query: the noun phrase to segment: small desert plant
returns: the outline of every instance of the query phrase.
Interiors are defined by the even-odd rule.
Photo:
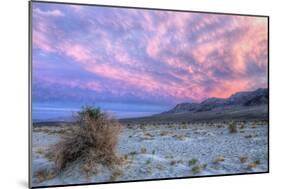
[[[170,165],[175,165],[177,162],[177,160],[171,160],[170,163]]]
[[[141,148],[141,153],[143,154],[147,152],[147,149],[145,148]]]
[[[193,174],[197,174],[201,172],[202,171],[202,167],[199,165],[195,165],[194,168],[193,166],[191,170]]]
[[[149,159],[145,161],[147,162],[146,163],[147,165],[151,163],[151,160]]]
[[[252,138],[253,136],[251,134],[249,135],[243,136],[246,138]]]
[[[186,136],[184,135],[176,135],[178,134],[172,136],[172,137],[177,139],[178,140],[185,140]]]
[[[170,163],[170,165],[175,165],[176,164],[183,163],[183,161],[181,160],[171,160]]]
[[[202,169],[206,169],[207,165],[206,163],[201,165]]]
[[[161,164],[157,164],[156,167],[157,169],[162,171],[163,170],[166,168],[162,165]]]
[[[83,168],[87,174],[91,172],[95,168],[97,164],[101,164],[107,166],[112,166],[121,163],[121,158],[116,155],[115,151],[117,144],[120,131],[120,127],[119,123],[115,120],[111,118],[106,114],[100,111],[100,109],[86,106],[82,108],[82,111],[78,112],[76,119],[77,119],[77,127],[70,133],[64,137],[62,141],[55,145],[49,150],[55,163],[57,171],[61,171],[65,168],[70,164],[77,160],[81,160],[85,166]]]
[[[190,166],[195,165],[198,161],[198,160],[194,158],[190,160],[189,159],[188,164]]]
[[[128,154],[125,154],[123,157],[124,160],[128,160]]]
[[[248,168],[251,169],[256,167],[258,167],[256,166],[260,164],[260,160],[255,160],[255,161],[249,164],[248,163]]]
[[[169,132],[167,131],[162,131],[160,134],[160,136],[165,136],[169,134]]]
[[[148,137],[152,137],[154,136],[150,133],[147,132],[143,134]]]
[[[55,173],[54,171],[50,170],[40,170],[36,172],[34,176],[38,179],[38,182],[43,182],[41,181],[48,180],[54,178],[56,174]]]
[[[216,163],[222,162],[226,159],[222,156],[219,156],[213,160],[213,163],[218,164]]]
[[[228,128],[230,133],[237,133],[237,124],[236,126],[235,122],[230,122]]]
[[[246,156],[242,156],[239,158],[241,163],[245,163],[248,159],[248,157]]]
[[[260,160],[255,160],[254,163],[258,165],[260,164]]]
[[[132,156],[133,156],[137,154],[137,152],[135,151],[133,151],[128,154]]]
[[[47,151],[42,148],[37,148],[39,149],[36,149],[35,153],[36,151],[36,153],[41,155],[45,154],[45,152]]]
[[[112,174],[110,178],[111,181],[116,181],[119,177],[123,176],[123,171],[120,169],[116,169],[118,170],[115,170]]]

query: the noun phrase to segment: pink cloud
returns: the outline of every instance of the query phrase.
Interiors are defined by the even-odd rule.
[[[254,62],[258,67],[267,68],[266,54],[267,50],[267,20],[253,17],[246,18],[233,16],[207,15],[198,18],[193,14],[177,13],[139,12],[131,9],[124,18],[123,12],[115,13],[115,21],[110,17],[97,21],[91,18],[84,33],[75,32],[73,38],[63,31],[50,20],[48,16],[55,17],[67,17],[59,10],[43,11],[37,8],[33,10],[38,21],[34,24],[33,35],[33,46],[47,53],[57,53],[72,59],[86,71],[119,84],[116,86],[133,93],[138,96],[144,93],[154,96],[168,96],[183,100],[189,97],[199,100],[208,96],[221,97],[226,97],[233,93],[253,87],[254,79],[248,77],[248,60]],[[91,89],[100,90],[108,87],[94,82],[84,83],[74,80],[63,83],[71,87],[77,87]],[[214,70],[218,72],[231,71],[231,77],[224,79],[218,77]],[[79,7],[71,7],[77,15],[85,17],[88,13],[79,11]],[[112,89],[116,93],[122,95],[124,91]],[[135,16],[139,16],[140,20],[135,20]],[[165,70],[156,70],[164,66]],[[49,81],[58,83],[65,81]],[[110,30],[104,29],[110,25]],[[220,22],[227,18],[227,22]],[[157,20],[158,16],[163,19]],[[131,41],[132,37],[136,41]],[[198,19],[195,23],[194,18]]]
[[[50,16],[59,17],[64,16],[64,15],[61,11],[56,9],[57,10],[53,10],[43,11],[42,10],[38,8],[34,8],[36,9],[33,9],[33,13],[44,16]]]
[[[66,55],[71,57],[75,60],[79,62],[86,62],[91,60],[92,56],[90,50],[85,46],[81,45],[77,43],[75,44],[71,42],[67,41],[59,45],[59,50]]]

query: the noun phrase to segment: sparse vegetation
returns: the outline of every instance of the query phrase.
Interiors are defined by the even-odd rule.
[[[150,133],[145,133],[144,135],[149,137],[153,137],[154,136]]]
[[[128,154],[126,154],[123,156],[124,160],[128,160]]]
[[[146,163],[147,165],[151,163],[151,160],[149,159],[145,161],[147,162]]]
[[[132,156],[133,156],[137,154],[137,152],[135,151],[133,151],[128,154]]]
[[[222,162],[226,159],[222,156],[220,156],[216,157],[213,161],[213,163],[217,164],[218,163]]]
[[[100,137],[94,138],[97,135],[88,133],[97,130],[87,127],[101,127],[104,118],[107,126],[114,124],[113,127],[119,127],[119,123],[101,112],[95,112],[103,116],[96,116],[82,120],[78,118],[88,115],[78,115],[76,126],[70,128],[69,131],[67,127],[57,127],[45,126],[42,128],[36,127],[36,137],[46,136],[51,138],[51,143],[47,143],[48,146],[42,141],[33,148],[33,154],[38,158],[42,158],[41,154],[47,157],[51,166],[55,165],[51,161],[56,163],[55,173],[42,170],[34,172],[34,182],[40,182],[51,179],[45,183],[56,182],[58,173],[66,168],[68,170],[62,174],[64,176],[69,173],[71,177],[75,177],[70,172],[73,166],[75,171],[80,168],[78,173],[90,181],[94,181],[100,179],[114,181],[118,181],[129,178],[137,178],[140,174],[149,176],[162,175],[173,174],[183,176],[180,174],[198,176],[212,173],[219,174],[223,172],[232,173],[231,171],[246,171],[250,172],[258,170],[263,170],[266,166],[267,160],[265,156],[260,156],[254,152],[250,156],[247,148],[242,144],[241,149],[234,146],[242,142],[250,142],[251,139],[244,139],[255,137],[258,139],[265,136],[263,132],[267,128],[262,126],[259,129],[251,131],[252,122],[246,122],[234,121],[237,128],[237,134],[230,134],[229,126],[231,122],[228,120],[214,123],[212,127],[210,122],[200,123],[189,123],[187,128],[183,130],[187,123],[175,122],[166,122],[158,123],[160,122],[142,123],[143,131],[140,127],[140,123],[136,122],[124,123],[124,132],[122,132],[122,139],[118,141],[118,152],[123,155],[119,157],[115,152],[103,152],[109,149],[94,145],[94,141],[103,140],[105,135],[101,133]],[[209,154],[209,150],[202,149],[205,141],[214,142],[213,145],[223,145],[221,149],[215,146],[213,152]],[[53,147],[49,148],[49,153],[46,154],[47,147],[54,142],[60,141],[63,140]],[[252,157],[261,157],[260,160],[252,159]],[[101,170],[105,167],[110,168],[103,172]],[[36,168],[40,168],[41,165],[34,164]],[[126,169],[122,169],[122,165],[126,164]],[[168,142],[166,146],[161,143],[159,142]],[[48,136],[50,132],[53,136]],[[112,140],[107,136],[107,140]],[[149,139],[144,142],[144,138]],[[190,140],[183,141],[185,138]],[[185,145],[189,146],[187,150]],[[112,162],[110,158],[114,158]],[[86,130],[81,131],[82,128]]]
[[[246,156],[240,156],[240,158],[239,158],[241,163],[245,163],[248,159],[248,157]]]
[[[248,168],[251,169],[257,167],[257,165],[259,165],[261,163],[260,160],[255,160],[255,161],[249,164],[248,163]]]
[[[171,160],[170,163],[170,165],[174,165],[178,162],[175,160]]]
[[[156,167],[157,169],[162,171],[163,170],[166,168],[162,165],[161,164],[157,164]]]
[[[55,145],[50,149],[51,156],[55,162],[57,172],[59,172],[66,168],[68,165],[77,160],[82,160],[84,164],[83,170],[88,174],[94,169],[97,164],[101,164],[106,166],[110,166],[117,165],[121,164],[121,158],[116,155],[115,150],[118,140],[120,130],[120,126],[118,122],[110,117],[104,113],[100,111],[100,109],[86,106],[88,107],[83,107],[82,111],[78,113],[77,118],[77,126],[75,130],[71,133],[64,137],[62,141]]]
[[[260,160],[255,160],[254,163],[258,165],[260,164]]]
[[[46,153],[46,149],[45,151],[43,148],[39,148],[35,150],[36,153],[42,155]]]
[[[178,140],[185,140],[186,138],[186,136],[182,134],[177,134],[172,136]]]
[[[165,136],[169,134],[169,132],[167,131],[162,131],[160,134],[160,136]]]
[[[188,164],[190,166],[195,165],[198,161],[198,160],[194,158],[190,160],[189,159]]]
[[[179,163],[183,163],[183,161],[181,160],[171,160],[170,163],[170,165],[174,165]]]
[[[202,164],[202,169],[206,169],[207,165],[208,164]]]
[[[54,171],[55,170],[40,170],[36,172],[34,176],[38,179],[38,182],[42,182],[42,181],[51,179],[55,177],[56,175]]]
[[[111,181],[116,181],[119,177],[123,176],[123,171],[120,169],[116,169],[112,174],[110,178]]]
[[[230,133],[237,133],[237,127],[236,123],[232,121],[232,122],[229,123],[228,128]]]
[[[248,164],[248,168],[251,169],[257,167],[258,163],[257,165],[255,162],[251,162],[253,163]]]
[[[250,134],[251,135],[246,135],[245,138],[250,138],[254,137]]]
[[[202,171],[202,167],[200,165],[196,165],[194,166],[193,166],[191,170],[193,174],[197,174],[201,172]]]
[[[143,154],[147,152],[146,148],[141,148],[141,153]]]

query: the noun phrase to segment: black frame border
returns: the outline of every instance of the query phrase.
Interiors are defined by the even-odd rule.
[[[169,9],[159,8],[137,7],[127,6],[111,5],[95,4],[83,3],[63,2],[35,0],[30,0],[28,3],[28,176],[28,188],[50,188],[57,187],[80,186],[90,185],[109,184],[124,183],[139,182],[150,181],[173,180],[181,179],[200,178],[218,177],[227,176],[254,175],[270,173],[270,139],[269,141],[270,133],[270,81],[269,83],[270,77],[269,71],[270,69],[270,16],[266,15],[245,14],[235,13],[216,12],[204,11],[185,10]],[[257,17],[267,18],[267,58],[268,62],[267,69],[267,76],[268,96],[269,94],[268,103],[268,134],[267,138],[268,152],[267,171],[259,172],[251,172],[227,174],[209,175],[196,176],[176,177],[161,178],[132,180],[116,181],[89,183],[82,183],[62,185],[35,186],[32,186],[32,124],[32,3],[60,4],[69,5],[91,6],[100,7],[114,8],[127,9],[152,10],[161,11],[182,12],[193,13],[210,14],[221,15],[238,16]]]

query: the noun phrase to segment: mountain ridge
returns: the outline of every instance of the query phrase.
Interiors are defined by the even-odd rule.
[[[244,91],[238,92],[233,94],[227,98],[216,98],[214,97],[206,99],[199,103],[191,102],[190,104],[189,102],[177,104],[174,108],[165,112],[161,113],[162,114],[180,113],[187,112],[196,112],[209,111],[217,108],[235,106],[255,106],[268,104],[268,89],[266,88],[259,88],[253,91]]]

